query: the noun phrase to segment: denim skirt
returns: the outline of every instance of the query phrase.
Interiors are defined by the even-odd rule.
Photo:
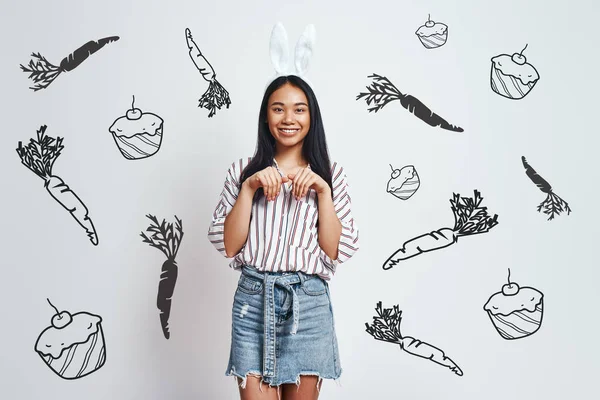
[[[243,379],[240,386],[245,387],[247,375],[251,374],[261,376],[261,382],[274,386],[287,383],[300,384],[301,375],[313,375],[318,377],[317,386],[324,379],[338,379],[342,373],[328,283],[318,276],[301,272],[260,272],[254,266],[246,265],[242,267],[233,302],[232,315],[231,346],[229,360],[225,375]]]

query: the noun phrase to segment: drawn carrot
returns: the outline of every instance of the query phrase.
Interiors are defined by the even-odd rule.
[[[144,242],[160,250],[167,258],[162,265],[157,298],[157,306],[160,311],[160,317],[161,325],[165,338],[169,340],[170,336],[168,322],[171,308],[171,304],[178,273],[178,267],[175,259],[183,236],[182,225],[182,221],[175,216],[176,222],[176,232],[174,232],[172,223],[166,223],[164,219],[160,225],[155,216],[146,215],[153,223],[145,230],[151,234],[149,238],[142,231],[141,235]]]
[[[37,132],[37,141],[33,139],[24,147],[20,140],[16,150],[21,159],[23,165],[25,166],[45,181],[44,185],[49,194],[61,205],[65,208],[86,232],[92,244],[98,245],[98,237],[87,208],[79,198],[59,176],[54,175],[52,170],[54,163],[59,156],[64,147],[62,144],[63,138],[60,137],[54,138],[44,134],[48,126],[44,125]]]
[[[220,109],[224,104],[228,109],[231,102],[228,91],[216,80],[216,74],[213,68],[206,58],[203,55],[193,39],[189,28],[186,28],[185,32],[186,34],[187,46],[189,50],[189,54],[194,64],[205,80],[209,82],[209,87],[199,100],[199,106],[210,110],[208,117],[212,117],[216,112],[216,108]]]
[[[490,217],[487,212],[487,207],[480,206],[483,199],[478,191],[474,190],[474,198],[460,197],[460,194],[453,194],[453,199],[450,200],[455,219],[455,223],[453,228],[442,228],[435,231],[418,236],[405,242],[402,247],[389,257],[382,266],[384,270],[390,269],[398,263],[424,253],[445,248],[457,242],[459,237],[485,233],[498,224],[497,219],[497,215]]]
[[[28,78],[33,80],[36,84],[29,88],[35,91],[47,88],[62,72],[68,72],[73,70],[88,58],[92,54],[93,54],[109,43],[119,40],[119,36],[113,36],[100,39],[96,41],[89,41],[61,60],[60,66],[55,66],[39,53],[32,53],[32,57],[38,61],[30,60],[28,68],[20,64],[22,71],[30,73]]]
[[[371,84],[371,87],[367,86],[368,93],[362,92],[356,97],[356,101],[364,96],[367,106],[374,102],[375,106],[368,109],[369,112],[376,112],[392,101],[399,100],[402,106],[417,117],[429,125],[434,127],[438,126],[443,129],[458,132],[464,132],[463,128],[451,124],[441,117],[432,111],[419,100],[411,95],[401,93],[388,79],[377,74],[372,74],[367,78],[374,78],[375,82]]]
[[[547,196],[543,202],[538,205],[537,210],[540,213],[543,207],[545,214],[549,215],[548,221],[554,219],[555,214],[559,216],[561,212],[567,211],[567,215],[570,215],[571,210],[567,202],[554,193],[550,184],[533,169],[524,156],[522,156],[522,162],[524,166],[526,174],[530,179],[542,192],[547,194]]]
[[[366,324],[366,331],[377,340],[398,344],[401,350],[413,355],[430,360],[440,365],[448,368],[457,375],[462,376],[463,373],[459,366],[451,359],[445,355],[444,351],[427,343],[413,337],[401,335],[400,326],[403,312],[399,310],[399,306],[395,305],[391,308],[382,309],[382,303],[380,300],[377,304],[376,309],[378,316],[373,317],[373,325]]]

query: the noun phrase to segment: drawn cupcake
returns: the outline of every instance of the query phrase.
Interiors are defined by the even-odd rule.
[[[510,282],[510,268],[509,273],[508,284],[503,285],[502,291],[492,295],[484,306],[484,309],[487,313],[499,334],[505,339],[510,340],[522,338],[530,335],[536,332],[541,326],[543,315],[543,293],[531,287],[520,287],[514,282]]]
[[[51,306],[57,311],[51,320],[51,326],[42,331],[35,344],[35,350],[51,369],[59,376],[65,379],[78,379],[94,372],[104,365],[106,358],[105,343],[101,323],[102,317],[85,312],[80,312],[72,315],[66,311],[59,312],[48,300]]]
[[[507,98],[516,100],[524,98],[532,89],[539,79],[539,75],[535,67],[527,62],[526,57],[522,54],[527,47],[527,44],[524,49],[519,53],[515,53],[511,56],[507,54],[501,54],[492,58],[491,79],[491,87],[493,91],[502,96]]]
[[[406,166],[401,169],[394,169],[390,163],[392,170],[391,177],[387,184],[387,192],[402,200],[407,200],[416,192],[420,185],[420,180],[415,168],[411,165]]]
[[[424,25],[420,26],[416,32],[415,32],[421,42],[425,48],[430,49],[438,48],[442,46],[446,43],[448,35],[448,26],[442,23],[432,21],[428,14],[428,21]]]
[[[160,148],[163,130],[163,119],[154,113],[142,112],[139,108],[134,108],[135,97],[133,97],[132,108],[126,112],[126,115],[118,118],[114,121],[109,130],[112,134],[116,144],[124,157],[131,160],[147,158],[156,153]]]

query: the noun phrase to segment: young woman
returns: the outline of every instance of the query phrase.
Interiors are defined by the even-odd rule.
[[[280,76],[267,87],[260,110],[257,145],[254,157],[243,158],[231,164],[226,176],[224,188],[213,215],[208,234],[209,239],[222,255],[233,259],[229,265],[242,273],[233,299],[231,349],[226,375],[235,376],[239,383],[241,399],[317,399],[323,379],[336,379],[342,375],[328,282],[334,274],[337,266],[351,258],[358,249],[358,230],[352,215],[346,175],[341,165],[330,161],[318,103],[310,86],[297,75]]]

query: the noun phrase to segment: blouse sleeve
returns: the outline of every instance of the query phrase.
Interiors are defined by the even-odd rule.
[[[227,172],[223,189],[220,195],[219,202],[214,210],[208,231],[208,239],[221,255],[227,257],[224,244],[224,223],[227,216],[233,207],[238,197],[239,191],[239,179],[243,165],[241,161],[232,163]]]
[[[342,230],[338,248],[338,256],[336,260],[333,260],[322,251],[320,256],[326,267],[334,272],[337,266],[349,260],[359,249],[359,231],[356,223],[352,215],[351,204],[351,199],[347,177],[343,168],[338,163],[334,163],[332,170],[333,202],[335,211],[342,225]]]

